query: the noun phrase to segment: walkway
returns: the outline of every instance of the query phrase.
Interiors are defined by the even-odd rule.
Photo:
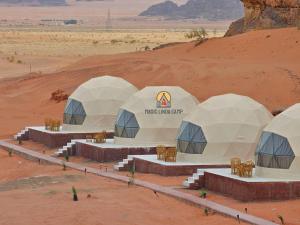
[[[279,225],[275,223],[258,217],[243,213],[239,211],[205,199],[200,198],[196,196],[178,191],[171,188],[140,180],[136,179],[134,181],[135,185],[137,185],[178,199],[194,205],[200,207],[206,207],[211,209],[219,213],[235,218],[239,215],[240,220],[247,222],[251,224],[260,225]],[[0,147],[8,151],[12,151],[13,153],[25,158],[31,160],[43,163],[47,163],[59,165],[63,165],[64,162],[67,167],[81,171],[85,171],[85,169],[89,173],[127,183],[130,179],[126,176],[118,175],[118,174],[111,172],[100,171],[99,169],[83,166],[77,163],[67,162],[63,160],[46,155],[24,148],[20,146],[9,143],[4,140],[0,142]]]

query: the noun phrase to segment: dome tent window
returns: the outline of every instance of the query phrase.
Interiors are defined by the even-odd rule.
[[[256,165],[260,166],[261,167],[273,168],[284,169],[289,169],[295,157],[295,155],[288,141],[285,137],[269,132],[263,132],[258,145],[256,153]]]
[[[181,125],[177,139],[177,147],[179,151],[183,153],[194,154],[202,154],[206,146],[207,142],[201,127],[189,122],[183,121]]]
[[[81,125],[82,125],[85,119],[86,115],[86,113],[83,106],[81,102],[78,101],[73,99],[69,99],[65,109],[64,116],[64,124]]]
[[[118,115],[117,118],[115,126],[115,136],[119,137],[130,138],[134,138],[139,130],[139,126],[135,116],[134,114],[126,110],[121,110]]]

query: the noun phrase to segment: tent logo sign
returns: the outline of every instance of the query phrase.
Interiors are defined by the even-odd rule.
[[[171,108],[171,97],[170,93],[165,91],[162,91],[158,93],[156,97],[156,107],[159,108]]]
[[[171,109],[172,104],[171,100],[171,95],[169,92],[165,91],[161,91],[156,95],[155,99],[156,103],[156,108],[150,109],[145,109],[145,114],[149,114],[151,115],[155,114],[162,115],[172,115],[181,114],[183,113],[183,109]]]

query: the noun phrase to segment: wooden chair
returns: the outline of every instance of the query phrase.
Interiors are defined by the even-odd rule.
[[[248,177],[252,177],[253,173],[253,168],[255,164],[254,163],[252,160],[249,160],[245,162],[244,165],[244,169],[245,173],[244,175]]]
[[[51,119],[49,118],[45,118],[44,122],[45,128],[46,130],[50,130],[51,128]]]
[[[243,177],[245,176],[245,165],[246,164],[242,163],[237,167],[237,174],[238,176]]]
[[[50,123],[50,130],[53,131],[59,131],[60,130],[60,126],[61,124],[60,120],[52,120],[51,118]]]
[[[166,147],[162,145],[160,145],[156,147],[157,157],[158,160],[165,160],[165,157]]]
[[[168,162],[176,162],[177,151],[176,147],[171,147],[167,149],[165,153],[165,161]]]
[[[231,174],[235,174],[235,176],[238,172],[238,167],[241,163],[241,159],[239,158],[232,158],[231,161]]]
[[[93,142],[94,138],[93,140],[93,135],[86,135],[86,141],[89,142]]]
[[[100,133],[99,133],[94,136],[94,139],[95,143],[105,143],[106,141],[106,132],[104,131]]]

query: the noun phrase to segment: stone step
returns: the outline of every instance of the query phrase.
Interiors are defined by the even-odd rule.
[[[130,161],[133,161],[133,156],[129,156],[125,159],[124,159],[120,162],[115,165],[114,164],[114,169],[118,171],[119,171],[127,165],[128,165]]]

